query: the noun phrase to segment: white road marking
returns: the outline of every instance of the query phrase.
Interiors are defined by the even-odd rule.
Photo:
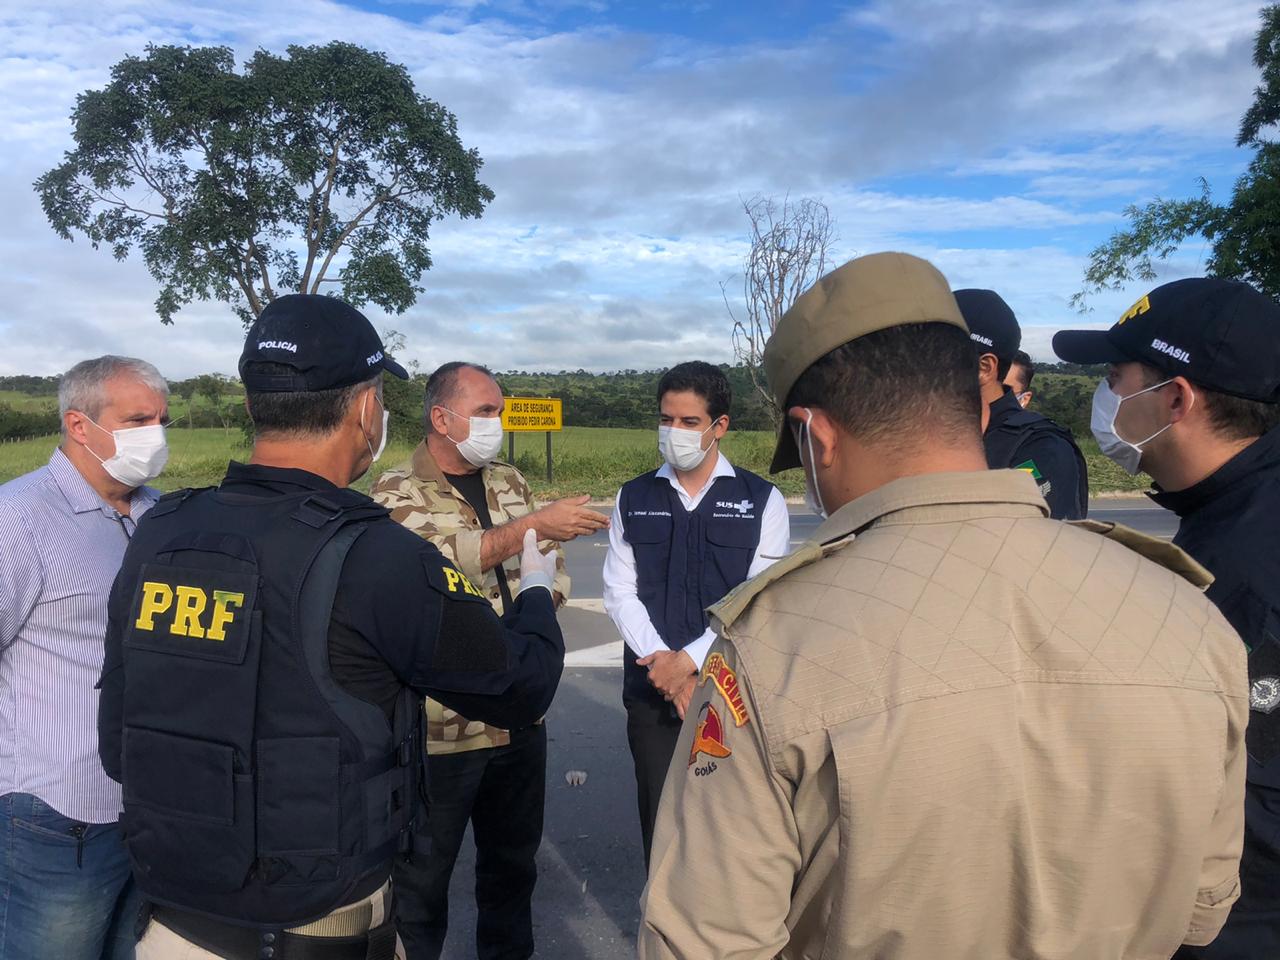
[[[610,668],[622,666],[624,645],[622,639],[608,643],[594,646],[566,653],[564,664],[566,668]]]

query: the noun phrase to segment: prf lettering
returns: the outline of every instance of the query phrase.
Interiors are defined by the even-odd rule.
[[[210,597],[202,588],[180,585],[172,586],[164,582],[144,581],[139,615],[134,626],[140,630],[155,631],[155,617],[172,612],[172,621],[169,627],[169,634],[220,642],[226,639],[226,627],[234,621],[235,610],[244,607],[244,593],[216,590],[212,590],[212,606],[210,610]],[[207,609],[209,610],[207,625],[201,621]]]
[[[1149,297],[1144,295],[1141,299],[1134,303],[1118,321],[1117,326],[1122,325],[1128,321],[1149,311],[1150,307]]]
[[[442,568],[446,581],[447,586],[450,592],[456,592],[460,591],[483,599],[483,594],[474,587],[468,579],[458,570],[450,566],[446,566]]]

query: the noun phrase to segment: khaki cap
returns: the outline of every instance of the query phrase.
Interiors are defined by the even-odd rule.
[[[932,322],[947,323],[969,332],[947,280],[935,266],[920,258],[905,253],[885,252],[854,259],[822,277],[795,301],[779,321],[762,355],[768,382],[778,405],[784,405],[793,385],[810,365],[839,346],[876,331],[903,324]],[[784,417],[771,467],[773,473],[802,465],[794,437]]]

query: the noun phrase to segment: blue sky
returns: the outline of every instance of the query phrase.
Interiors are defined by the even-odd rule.
[[[29,185],[70,146],[69,114],[78,92],[105,83],[111,64],[151,43],[229,44],[242,59],[254,49],[345,39],[378,49],[409,68],[419,89],[457,114],[461,138],[486,158],[482,176],[498,196],[481,220],[436,225],[425,295],[403,316],[370,314],[376,325],[405,334],[407,358],[428,368],[449,359],[472,359],[500,369],[650,368],[692,358],[731,359],[730,328],[719,285],[736,292],[747,240],[741,200],[756,194],[822,198],[838,221],[834,262],[883,249],[907,250],[932,259],[954,285],[1000,290],[1024,322],[1024,346],[1045,360],[1052,331],[1071,324],[1109,324],[1142,290],[1097,295],[1083,319],[1066,302],[1079,287],[1088,251],[1123,223],[1121,210],[1153,196],[1191,196],[1202,174],[1222,197],[1249,157],[1230,145],[1257,78],[1249,59],[1259,5],[1253,0],[1080,0],[953,3],[949,0],[879,0],[847,4],[798,2],[611,3],[606,0],[471,0],[442,4],[392,0],[204,0],[101,0],[89,19],[80,0],[0,9],[0,246],[9,278],[0,320],[0,372],[57,373],[82,357],[110,351],[147,357],[173,378],[210,370],[233,372],[242,334],[238,322],[222,304],[194,304],[167,328],[153,316],[154,283],[141,264],[54,237]],[[1199,273],[1205,250],[1197,241],[1166,264],[1162,280]]]

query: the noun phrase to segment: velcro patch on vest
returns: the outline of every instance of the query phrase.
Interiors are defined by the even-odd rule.
[[[145,563],[141,569],[126,627],[126,646],[134,648],[195,658],[236,663],[243,662],[250,638],[256,599],[257,577],[246,573]]]
[[[709,680],[713,682],[725,701],[734,718],[736,726],[741,727],[749,722],[749,717],[736,675],[719,652],[708,657],[704,665],[699,686],[704,686]]]
[[[426,570],[428,581],[433,588],[451,600],[460,601],[473,601],[490,605],[485,595],[450,561],[441,555],[436,557],[424,556],[424,566]]]

